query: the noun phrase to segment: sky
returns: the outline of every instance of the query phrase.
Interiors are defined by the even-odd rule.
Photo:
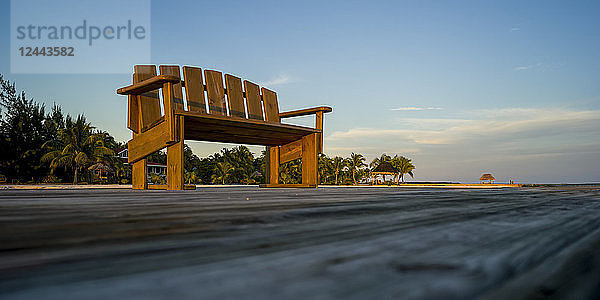
[[[150,5],[150,63],[188,65],[224,71],[258,83],[277,91],[281,111],[324,105],[333,106],[333,112],[325,116],[325,153],[330,156],[361,153],[370,161],[383,153],[410,157],[416,167],[414,181],[443,181],[476,182],[482,173],[493,173],[498,182],[549,183],[600,182],[600,1],[197,1],[152,1]],[[55,102],[70,114],[84,113],[95,127],[108,131],[120,141],[127,141],[131,134],[126,128],[126,97],[117,95],[114,90],[131,83],[131,74],[24,74],[11,73],[11,1],[1,0],[0,8],[0,74],[17,84],[17,88],[50,107]],[[204,157],[230,145],[190,141],[190,145],[197,155]],[[285,120],[291,124],[313,125],[312,116]],[[98,57],[99,61],[112,61],[110,57]],[[125,46],[120,52],[126,55],[129,48]],[[128,69],[138,62],[132,59]],[[256,153],[262,147],[250,147]]]

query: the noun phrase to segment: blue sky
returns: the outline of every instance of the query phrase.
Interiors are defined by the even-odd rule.
[[[500,182],[511,179],[521,182],[600,182],[600,1],[371,1],[271,1],[197,1],[181,2],[151,1],[151,61],[156,64],[192,65],[228,72],[263,84],[277,91],[282,111],[319,105],[331,105],[335,112],[326,116],[325,151],[330,156],[360,152],[370,160],[382,153],[403,155],[414,159],[416,180],[445,180],[473,182],[484,172],[492,172]],[[0,72],[39,101],[59,104],[70,114],[84,113],[96,127],[109,131],[122,142],[130,138],[126,126],[126,98],[115,94],[116,88],[130,83],[130,74],[49,74],[10,74],[10,3],[2,0],[0,23]],[[223,144],[190,142],[197,155],[205,156],[222,148]],[[310,124],[312,119],[298,119],[295,124]]]

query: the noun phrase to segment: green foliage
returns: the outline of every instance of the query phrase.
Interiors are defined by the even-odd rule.
[[[357,186],[357,182],[356,178],[357,172],[363,168],[364,167],[366,167],[365,160],[366,160],[363,155],[352,152],[350,158],[347,159],[347,165],[351,172],[352,172],[352,176],[353,184]],[[359,173],[359,180],[361,178]]]
[[[77,184],[80,171],[95,162],[101,162],[107,165],[116,161],[114,151],[106,147],[107,134],[99,132],[95,132],[93,127],[88,123],[83,115],[79,115],[74,122],[69,115],[66,117],[65,128],[59,128],[55,139],[45,142],[41,147],[47,151],[41,158],[41,163],[48,163],[52,175],[59,168],[69,169],[73,171],[73,184]]]
[[[51,111],[46,113],[44,106],[26,97],[24,92],[18,93],[14,84],[6,80],[0,75],[0,172],[0,176],[8,182],[27,182],[32,181],[54,183],[72,181],[76,183],[81,179],[88,181],[92,179],[87,171],[87,167],[98,162],[110,168],[108,182],[119,183],[131,183],[131,168],[115,156],[115,150],[126,146],[126,144],[118,142],[107,132],[96,130],[81,114],[75,118],[64,114],[59,106],[54,105]],[[226,184],[256,184],[265,182],[266,152],[262,151],[256,158],[246,146],[239,146],[229,149],[223,149],[219,152],[204,158],[196,156],[188,145],[184,145],[184,179],[187,184],[203,183]],[[363,155],[354,152],[348,158],[338,156],[331,158],[324,154],[319,154],[319,183],[324,184],[335,184],[356,185],[370,174]],[[384,153],[370,163],[371,169],[383,162],[389,162],[399,171],[400,179],[406,174],[413,176],[414,166],[410,160],[402,156],[391,157]],[[280,166],[280,182],[286,184],[301,182],[302,163],[300,159],[285,163]],[[165,152],[160,150],[147,157],[149,161],[166,164],[167,160]],[[164,185],[165,175],[150,174],[150,181]]]
[[[166,180],[164,176],[164,175],[152,173],[150,173],[150,181],[154,184],[166,184]]]
[[[414,178],[413,169],[414,171],[415,167],[412,163],[411,159],[409,159],[403,156],[394,156],[394,157],[391,161],[392,166],[398,170],[401,179],[404,184],[404,174],[407,174]]]
[[[25,92],[17,92],[14,84],[5,79],[0,74],[0,158],[0,173],[6,175],[9,182],[16,181],[28,181],[43,177],[47,174],[47,168],[40,163],[40,159],[43,154],[42,146],[44,142],[52,138],[57,128],[61,124],[54,123],[53,116],[62,114],[55,105],[51,114],[46,115],[44,106],[35,102],[31,99],[27,99]]]

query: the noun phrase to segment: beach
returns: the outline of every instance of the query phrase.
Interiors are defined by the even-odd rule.
[[[563,187],[476,189],[375,188],[261,189],[254,187],[200,187],[194,191],[138,191],[115,189],[0,190],[0,299],[76,299],[137,298],[156,299],[173,298],[218,299],[262,298],[271,299],[342,298],[346,299],[383,298],[421,299],[500,298],[528,299],[542,297],[597,298],[600,293],[600,188],[596,186]]]

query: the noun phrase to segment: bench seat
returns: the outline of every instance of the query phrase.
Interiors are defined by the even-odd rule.
[[[183,117],[184,123],[184,138],[187,140],[200,140],[204,141],[271,146],[281,146],[299,140],[303,137],[315,133],[320,133],[321,130],[302,126],[262,121],[229,116],[212,115],[197,112],[180,111],[174,113]]]

